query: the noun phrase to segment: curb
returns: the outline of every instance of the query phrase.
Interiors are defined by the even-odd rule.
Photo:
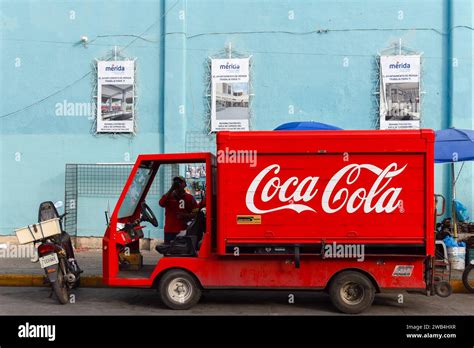
[[[0,274],[0,286],[21,286],[25,287],[38,286],[47,286],[49,285],[44,283],[44,275],[12,274]],[[102,282],[102,276],[96,275],[92,275],[88,276],[81,276],[81,282],[80,287],[91,288],[102,288],[107,286]],[[450,283],[453,289],[453,293],[470,293],[464,286],[461,280],[451,280]]]
[[[18,286],[23,287],[40,286],[44,287],[49,285],[44,283],[45,276],[41,275],[21,274],[0,274],[0,286]],[[92,288],[96,288],[105,287],[102,281],[102,277],[97,275],[93,275],[89,276],[81,276],[80,281],[80,287]]]
[[[462,280],[451,280],[450,283],[453,289],[453,293],[469,293],[469,291],[465,288],[463,283]]]

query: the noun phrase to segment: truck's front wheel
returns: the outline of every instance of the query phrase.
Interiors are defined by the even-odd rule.
[[[201,290],[199,285],[193,276],[188,272],[181,270],[172,270],[164,274],[159,283],[158,291],[164,304],[171,309],[180,310],[188,309],[197,304],[201,296]]]
[[[371,281],[364,275],[360,273],[352,271],[346,271],[337,275],[331,282],[329,288],[329,293],[331,301],[335,307],[343,313],[354,314],[361,313],[372,305],[375,295],[375,289]]]

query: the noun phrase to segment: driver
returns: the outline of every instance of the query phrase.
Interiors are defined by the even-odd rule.
[[[195,217],[194,213],[198,205],[193,196],[185,191],[185,187],[187,186],[185,179],[181,176],[173,177],[173,183],[170,189],[163,196],[159,201],[159,205],[165,209],[164,243],[169,243],[175,239],[178,233],[186,229],[188,221]]]

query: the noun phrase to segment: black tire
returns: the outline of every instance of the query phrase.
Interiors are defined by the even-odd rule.
[[[56,281],[52,283],[52,286],[55,294],[58,300],[61,304],[67,304],[69,301],[69,290],[67,286],[63,271],[62,263],[62,259],[58,268],[58,272]]]
[[[349,314],[355,314],[363,312],[371,306],[375,297],[375,288],[370,279],[361,273],[353,271],[344,271],[333,278],[329,286],[329,295],[332,303],[341,312]]]
[[[200,286],[193,275],[183,270],[170,270],[163,275],[159,283],[158,288],[162,302],[168,307],[175,310],[185,310],[190,308],[199,302],[202,292]]]
[[[473,264],[469,264],[465,269],[463,273],[462,280],[465,287],[469,292],[474,293],[474,266]]]
[[[444,281],[440,282],[436,282],[434,286],[435,292],[438,296],[443,297],[448,297],[452,294],[453,290],[452,287],[449,282],[445,282]]]

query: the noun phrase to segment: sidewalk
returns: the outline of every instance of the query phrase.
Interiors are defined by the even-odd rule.
[[[44,272],[38,263],[32,263],[29,258],[2,258],[0,261],[0,286],[45,286],[43,282]],[[102,280],[102,251],[99,249],[75,249],[76,257],[80,266],[85,271],[81,276],[81,287],[103,287]],[[455,293],[466,293],[468,292],[462,283],[462,271],[453,271],[452,274],[451,284]],[[158,261],[161,255],[154,250],[141,250],[144,264],[155,265]]]
[[[0,286],[44,286],[43,280],[44,276],[44,272],[38,263],[32,263],[29,258],[2,258],[0,261]],[[99,249],[76,249],[75,253],[77,261],[84,272],[81,276],[81,287],[100,287],[104,286],[102,283],[102,251]],[[143,260],[144,264],[156,264],[161,255],[154,251],[142,250]]]

